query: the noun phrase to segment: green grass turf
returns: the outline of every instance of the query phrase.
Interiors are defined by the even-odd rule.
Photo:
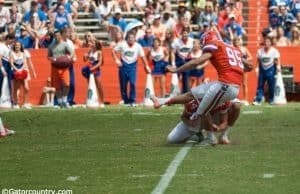
[[[18,133],[14,136],[0,139],[0,190],[4,188],[25,189],[73,189],[73,194],[82,193],[92,194],[103,193],[150,193],[155,187],[168,166],[183,145],[166,145],[166,136],[179,120],[179,116],[182,110],[181,106],[174,106],[156,110],[138,107],[134,108],[125,108],[117,106],[111,106],[104,109],[96,110],[77,109],[67,110],[58,110],[38,109],[26,111],[16,111],[1,113],[2,120]],[[232,141],[232,145],[201,148],[193,147],[184,159],[172,181],[165,193],[206,193],[227,194],[266,193],[275,194],[300,193],[300,154],[299,150],[300,134],[299,130],[300,122],[300,104],[293,103],[286,106],[272,107],[267,105],[260,107],[244,107],[243,111],[260,110],[263,114],[242,114],[232,130],[230,137]],[[72,182],[65,179],[70,176],[79,176],[78,180]],[[273,178],[263,178],[263,174],[275,174]]]

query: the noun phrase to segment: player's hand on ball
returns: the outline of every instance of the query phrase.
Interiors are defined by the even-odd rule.
[[[166,70],[172,73],[176,73],[176,68],[172,66],[168,65],[166,68]]]

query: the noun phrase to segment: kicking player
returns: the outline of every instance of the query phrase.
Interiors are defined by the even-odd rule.
[[[227,44],[222,41],[218,33],[214,31],[207,31],[202,37],[203,52],[202,56],[189,62],[178,68],[175,68],[171,66],[166,67],[171,73],[177,73],[189,70],[209,60],[210,60],[212,65],[216,68],[218,75],[218,81],[211,82],[208,84],[202,84],[196,87],[191,89],[191,92],[189,92],[176,99],[177,101],[171,98],[165,103],[178,103],[180,104],[185,103],[194,98],[197,99],[201,98],[202,99],[197,110],[191,117],[192,120],[199,120],[202,115],[208,115],[209,112],[219,105],[227,101],[232,100],[236,98],[239,92],[239,87],[242,83],[243,71],[250,71],[253,69],[253,65],[248,61],[242,57],[241,51],[237,48]]]
[[[212,112],[214,122],[218,125],[212,126],[203,116],[200,123],[196,125],[193,121],[190,120],[190,116],[198,109],[200,99],[198,100],[194,99],[189,102],[184,104],[184,110],[181,117],[182,121],[178,123],[174,129],[170,132],[167,138],[167,143],[172,144],[183,143],[190,139],[195,141],[202,142],[199,144],[203,146],[208,145],[217,145],[218,141],[215,134],[215,131],[221,131],[221,134],[219,138],[219,144],[230,144],[230,141],[228,137],[229,129],[235,122],[239,116],[240,110],[241,105],[239,100],[228,101],[219,106],[214,110]],[[201,132],[202,128],[207,130],[207,136],[203,141],[203,136]]]

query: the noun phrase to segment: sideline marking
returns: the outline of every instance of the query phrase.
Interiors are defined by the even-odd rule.
[[[194,144],[186,144],[186,145],[182,147],[173,160],[169,165],[166,171],[162,177],[159,182],[151,193],[152,194],[162,194],[167,188],[171,181],[173,177],[176,173],[177,169],[180,165],[187,154],[193,145]]]
[[[263,178],[272,178],[276,175],[275,174],[269,173],[265,173],[267,174],[263,174]]]
[[[69,181],[75,181],[79,179],[79,176],[69,176],[69,178],[68,176],[66,180]]]
[[[262,114],[262,111],[256,110],[252,110],[254,111],[243,111],[242,114]]]
[[[136,129],[133,130],[137,132],[143,131],[143,129],[138,128]]]

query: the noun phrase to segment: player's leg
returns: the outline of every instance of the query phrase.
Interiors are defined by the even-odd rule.
[[[104,95],[101,82],[100,79],[100,74],[99,76],[95,75],[95,81],[97,88],[99,96],[101,103],[102,108],[104,105]]]
[[[126,71],[124,69],[120,68],[119,69],[119,73],[120,89],[122,99],[124,102],[124,104],[128,104],[129,103],[128,100],[129,102],[127,95],[127,78]]]
[[[165,97],[166,93],[166,77],[163,73],[163,75],[161,75],[160,80],[160,95],[161,97]]]
[[[229,140],[228,136],[230,129],[234,124],[238,118],[240,114],[241,104],[241,103],[237,101],[235,102],[234,102],[230,109],[228,111],[228,127],[221,132],[220,141],[221,144],[230,144],[230,140]]]
[[[73,64],[71,64],[68,69],[69,71],[70,82],[70,86],[68,95],[67,99],[68,97],[68,103],[71,105],[75,104],[74,100],[75,94],[75,76]]]
[[[203,97],[210,86],[216,82],[211,82],[209,83],[200,85],[191,89],[191,92],[188,92],[177,96],[166,98],[156,98],[155,96],[151,96],[151,99],[154,103],[154,107],[157,108],[158,108],[165,104],[171,105],[172,104],[183,104],[195,99],[203,98]]]
[[[264,95],[264,85],[266,80],[265,78],[265,74],[263,69],[261,68],[259,71],[259,75],[258,84],[257,88],[256,97],[253,103],[253,105],[260,105],[262,100],[262,98]]]
[[[276,68],[274,64],[274,67],[272,67],[268,70],[267,81],[269,88],[269,92],[268,90],[269,96],[269,103],[272,104],[273,104],[274,100],[275,85],[276,83],[275,77],[276,73]]]
[[[22,86],[24,90],[22,91],[24,91],[23,100],[24,104],[23,107],[27,109],[31,109],[31,107],[29,103],[28,102],[29,85],[29,84],[27,79],[23,80],[25,81],[21,81],[21,86]]]
[[[177,144],[186,142],[194,133],[190,131],[188,126],[181,121],[176,126],[169,134],[167,138],[167,142],[170,144]]]
[[[182,93],[185,93],[189,91],[189,71],[186,71],[181,73],[182,77]]]
[[[197,114],[200,115],[206,115],[212,110],[219,105],[225,102],[226,101],[231,100],[237,97],[239,91],[239,87],[237,85],[225,84],[221,82],[214,82],[208,89],[201,101],[197,110]]]
[[[68,108],[69,107],[68,100],[68,96],[70,88],[70,77],[69,70],[67,69],[65,69],[60,72],[61,81],[63,84],[62,98],[63,100],[63,106]]]
[[[130,100],[131,105],[135,105],[136,101],[136,69],[132,69],[134,70],[130,70],[129,75],[130,91],[129,102]]]
[[[13,79],[13,96],[12,94],[13,98],[13,108],[19,108],[18,101],[18,91],[20,87],[19,81],[15,79]]]
[[[248,75],[247,77],[247,73],[244,72],[243,75],[242,85],[243,89],[244,103],[244,105],[248,106],[249,105],[248,98],[248,90],[247,79]]]
[[[151,96],[151,100],[152,100],[154,104],[154,108],[158,109],[159,108],[163,105],[179,104],[183,104],[188,102],[194,99],[194,97],[191,92],[188,92],[177,96],[165,98],[158,98],[154,96]]]

